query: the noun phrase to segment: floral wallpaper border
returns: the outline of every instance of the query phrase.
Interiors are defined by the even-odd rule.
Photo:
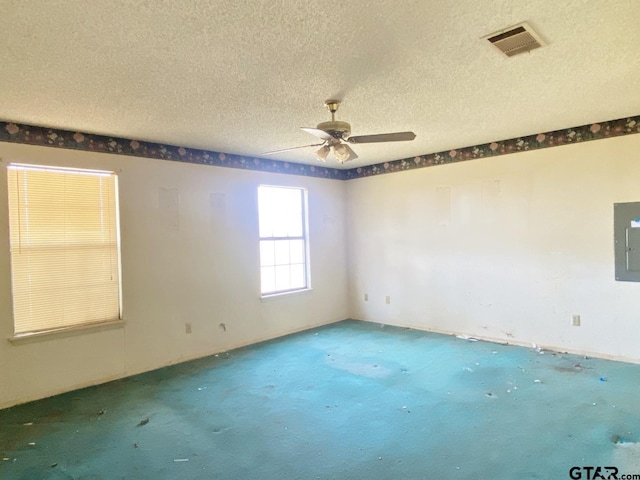
[[[142,157],[198,164],[340,180],[347,180],[489,157],[627,135],[640,133],[640,115],[631,117],[591,124],[467,147],[429,154],[346,170],[229,154],[204,150],[112,137],[0,121],[0,141]]]
[[[521,137],[447,151],[407,158],[379,164],[351,169],[346,171],[346,180],[433,166],[453,163],[545,148],[554,147],[619,136],[640,133],[640,115],[631,117],[591,124]]]
[[[278,173],[333,179],[344,180],[344,170],[319,166],[300,164],[268,159],[258,158],[156,143],[63,130],[0,121],[0,141],[105,153],[151,158],[197,164]]]

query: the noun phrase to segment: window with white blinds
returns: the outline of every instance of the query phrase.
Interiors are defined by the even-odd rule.
[[[8,180],[12,289],[15,334],[20,334],[60,329],[81,325],[120,319],[120,274],[117,177],[113,172],[69,169],[12,164],[8,168]]]
[[[262,185],[258,190],[261,283],[262,296],[301,290],[309,288],[308,269],[307,212],[306,190],[302,188],[267,186]]]

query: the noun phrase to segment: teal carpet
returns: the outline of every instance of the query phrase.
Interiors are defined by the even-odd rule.
[[[570,477],[571,467],[616,466],[620,474],[640,474],[640,450],[637,443],[640,430],[640,366],[489,343],[352,321],[347,321],[262,344],[0,411],[0,479],[67,479],[239,479],[243,480],[324,479],[564,479],[589,477]]]

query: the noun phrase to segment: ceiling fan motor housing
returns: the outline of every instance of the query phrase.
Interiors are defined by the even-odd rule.
[[[317,129],[327,132],[337,139],[347,138],[351,132],[351,128],[349,123],[340,121],[326,121],[328,122],[323,122],[317,125]]]

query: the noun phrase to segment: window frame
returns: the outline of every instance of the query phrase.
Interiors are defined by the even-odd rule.
[[[285,185],[263,184],[259,184],[257,191],[258,231],[258,256],[259,286],[260,298],[265,300],[311,291],[309,232],[308,211],[308,188],[302,187]],[[304,286],[300,287],[263,292],[262,281],[262,251],[261,247],[263,241],[290,241],[293,240],[302,240],[304,260],[302,264],[304,269],[303,277],[304,279]],[[302,235],[298,236],[260,236],[260,188],[295,190],[300,191],[301,211],[301,217]],[[294,264],[288,263],[289,266]]]
[[[8,211],[7,219],[9,223],[9,261],[11,280],[11,299],[12,327],[13,335],[9,339],[13,344],[41,337],[54,337],[63,335],[67,332],[74,334],[83,330],[104,330],[124,325],[123,314],[122,270],[119,189],[119,176],[117,172],[112,170],[93,169],[52,165],[11,162],[6,165]],[[113,184],[111,186],[113,198],[112,202],[113,212],[112,216],[114,224],[107,231],[112,230],[107,235],[114,235],[116,256],[113,266],[117,277],[115,281],[117,285],[117,316],[96,319],[94,315],[91,319],[64,325],[51,323],[51,325],[36,329],[18,329],[18,324],[16,320],[16,312],[14,276],[14,262],[12,250],[17,247],[13,244],[11,229],[12,217],[11,202],[21,201],[17,198],[12,198],[9,171],[42,171],[56,173],[73,173],[91,176],[112,177]],[[20,215],[21,207],[19,202],[16,207]],[[104,210],[100,209],[100,215],[104,215]],[[18,191],[15,195],[19,195]]]

